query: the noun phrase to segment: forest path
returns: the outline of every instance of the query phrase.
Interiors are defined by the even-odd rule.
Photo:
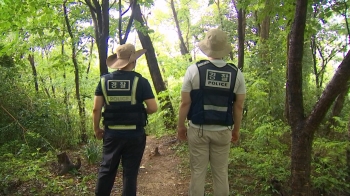
[[[165,137],[158,139],[153,136],[147,136],[146,146],[139,173],[138,180],[138,186],[137,196],[186,196],[188,191],[188,187],[189,177],[188,173],[190,169],[186,166],[181,165],[182,161],[180,157],[176,155],[176,150],[173,149],[176,144],[176,137]],[[116,182],[118,184],[114,187],[112,195],[121,195],[120,189],[121,185]],[[117,178],[121,178],[121,174],[119,172]]]

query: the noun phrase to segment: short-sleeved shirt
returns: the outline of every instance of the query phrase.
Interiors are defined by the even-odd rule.
[[[191,92],[192,90],[199,89],[200,85],[198,67],[195,65],[197,64],[193,64],[188,67],[183,80],[183,83],[181,91],[184,92]],[[235,94],[246,94],[246,89],[244,77],[241,71],[238,69],[234,91]],[[215,131],[219,131],[228,129],[229,127],[231,130],[231,127],[224,126],[220,125],[202,125],[202,127],[199,125],[193,124],[190,120],[190,126],[192,126],[196,128],[203,128],[203,130]],[[218,60],[214,59],[216,60],[209,60],[217,67],[224,67],[227,63],[222,60]]]
[[[151,87],[150,84],[146,78],[142,77],[140,77],[137,85],[136,94],[136,99],[137,103],[142,103],[146,100],[155,98]],[[144,128],[135,130],[112,130],[105,127],[105,132],[109,134],[112,134],[118,136],[129,137],[138,136],[144,133]],[[113,74],[113,78],[118,79],[118,75],[121,74],[125,75],[129,74],[134,76],[136,74],[132,72],[134,71],[127,71],[119,70],[111,73],[109,74]],[[103,93],[101,85],[101,81],[100,80],[95,91],[95,96],[104,96]]]

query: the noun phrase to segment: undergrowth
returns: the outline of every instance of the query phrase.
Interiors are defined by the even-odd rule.
[[[51,151],[44,153],[28,151],[30,148],[23,147],[22,152],[17,154],[7,153],[1,155],[2,164],[0,166],[1,173],[0,174],[0,195],[9,195],[13,196],[26,195],[62,195],[63,193],[66,195],[75,195],[77,192],[80,195],[91,195],[91,186],[89,186],[95,182],[96,175],[95,173],[88,175],[81,175],[78,171],[72,172],[64,176],[57,176],[57,163],[56,153]]]

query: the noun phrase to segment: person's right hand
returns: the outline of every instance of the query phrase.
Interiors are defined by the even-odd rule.
[[[239,131],[233,130],[232,131],[232,135],[231,142],[236,143],[238,142],[240,136]]]
[[[188,140],[187,139],[187,127],[185,126],[178,126],[177,129],[177,136],[180,141]]]
[[[103,139],[104,131],[103,129],[99,128],[97,129],[95,129],[95,135],[98,140],[99,140]]]

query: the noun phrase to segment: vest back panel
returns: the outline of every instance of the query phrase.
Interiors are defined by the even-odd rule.
[[[129,72],[127,73],[118,71],[111,74],[108,74],[102,77],[101,78],[101,85],[106,105],[105,104],[105,109],[102,115],[104,119],[103,120],[103,124],[110,127],[115,126],[111,129],[118,129],[116,125],[124,125],[119,127],[122,129],[126,129],[125,125],[132,125],[130,129],[136,129],[136,126],[145,126],[147,123],[147,115],[143,103],[138,103],[136,97],[137,89],[138,85],[138,81],[142,76],[135,72]]]
[[[192,123],[202,125],[200,124],[213,125],[221,125],[230,126],[234,124],[233,120],[232,109],[233,103],[235,99],[235,95],[233,91],[235,84],[238,68],[232,64],[227,64],[223,67],[219,68],[209,61],[201,61],[195,64],[198,66],[200,86],[199,89],[192,90],[190,94],[192,102],[188,118]]]

